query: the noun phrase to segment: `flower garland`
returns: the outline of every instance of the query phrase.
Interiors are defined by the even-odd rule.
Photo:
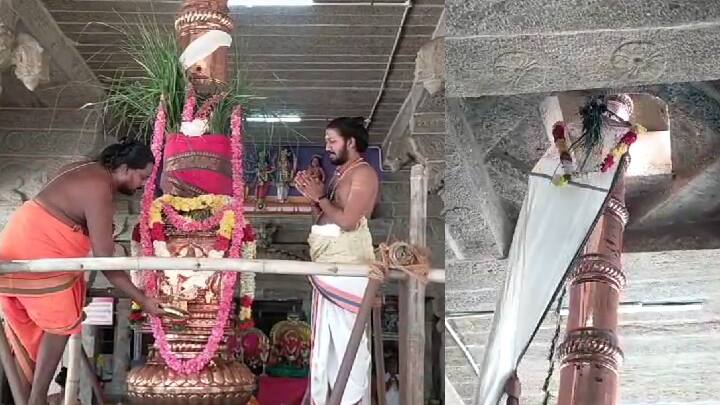
[[[572,156],[570,153],[570,147],[567,135],[567,128],[564,122],[559,121],[553,125],[552,133],[554,139],[554,143],[559,153],[561,164],[563,168],[563,174],[554,176],[553,179],[553,184],[560,186],[566,185],[571,180],[572,176],[576,169]]]
[[[154,201],[150,208],[150,231],[154,250],[156,255],[162,257],[170,257],[170,253],[167,248],[165,230],[165,224],[163,220],[163,213],[174,228],[184,232],[204,232],[218,227],[217,237],[212,250],[208,253],[208,257],[221,259],[229,248],[233,229],[235,225],[235,212],[229,208],[230,198],[222,195],[204,195],[192,198],[185,198],[168,195],[164,195]],[[181,215],[178,211],[186,213],[205,209],[210,209],[214,212],[212,216],[202,221],[193,221]]]
[[[623,136],[613,149],[607,154],[600,166],[600,170],[604,173],[608,171],[624,154],[628,152],[630,146],[637,140],[638,134],[642,134],[646,133],[646,129],[640,125],[634,124],[628,132],[623,135]]]
[[[173,197],[154,199],[165,136],[166,116],[164,98],[161,99],[155,123],[151,148],[156,162],[142,199],[141,230],[141,244],[145,255],[149,256],[166,253],[160,249],[156,254],[154,242],[165,242],[161,215],[158,208],[173,222],[177,224],[179,229],[191,229],[210,228],[217,220],[220,227],[218,232],[219,238],[230,239],[228,257],[237,258],[242,256],[242,247],[247,238],[254,237],[250,231],[246,237],[246,225],[243,213],[244,208],[242,150],[242,109],[238,105],[233,111],[231,120],[232,132],[231,138],[234,200],[230,210],[220,210],[210,218],[197,224],[192,223],[167,207],[189,211],[192,206],[207,206],[211,208],[220,204],[220,200],[212,197],[177,200]],[[200,354],[194,358],[186,361],[179,359],[170,349],[160,317],[150,316],[151,327],[161,356],[172,370],[182,374],[196,373],[204,369],[214,356],[222,339],[229,315],[237,276],[236,272],[225,272],[222,278],[222,289],[218,317],[206,346]],[[157,272],[147,272],[145,279],[146,293],[152,297],[158,294],[159,277]],[[251,319],[251,309],[254,292],[254,277],[246,279],[251,283],[245,289],[252,287],[253,293],[243,295],[241,315]],[[178,203],[173,207],[172,202]]]
[[[243,110],[238,106],[234,110],[231,117],[231,137],[233,180],[234,211],[240,214],[235,216],[241,221],[245,221],[243,216],[245,191],[242,141],[243,137]],[[254,300],[255,286],[255,272],[241,273],[241,306],[238,318],[239,328],[242,330],[254,327],[252,319],[252,305]],[[255,257],[255,246],[253,242],[245,245],[235,244],[230,247],[230,257]],[[255,237],[252,231],[252,227],[243,223],[233,229],[232,242],[243,240],[245,238],[254,241]],[[247,253],[240,251],[243,246],[248,249]]]
[[[572,178],[572,174],[576,172],[576,167],[571,154],[567,132],[567,127],[562,121],[558,121],[553,127],[552,132],[555,145],[559,153],[563,173],[554,175],[552,182],[558,186],[565,186]],[[605,157],[599,167],[600,172],[604,173],[611,169],[614,165],[623,155],[629,151],[629,147],[637,140],[638,134],[644,134],[647,130],[640,125],[634,124],[629,131],[625,133],[614,147]]]

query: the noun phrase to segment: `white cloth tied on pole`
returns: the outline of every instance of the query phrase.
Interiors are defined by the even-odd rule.
[[[190,68],[193,65],[210,55],[221,47],[229,47],[232,43],[232,37],[226,32],[219,30],[210,30],[194,40],[187,46],[180,57],[180,61],[186,69]]]
[[[475,405],[497,405],[503,395],[505,382],[515,370],[541,323],[547,310],[558,293],[573,262],[580,252],[600,215],[614,183],[619,164],[615,165],[605,173],[595,172],[576,177],[566,186],[557,186],[550,182],[559,165],[559,157],[556,147],[551,147],[532,170],[528,182],[528,191],[519,216],[509,254],[507,275],[503,291],[496,306],[491,333],[486,346],[485,355],[480,372],[480,384],[476,393]]]

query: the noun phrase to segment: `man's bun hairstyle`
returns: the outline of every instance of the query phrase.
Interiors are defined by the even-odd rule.
[[[346,140],[353,138],[356,142],[358,152],[362,153],[367,149],[369,142],[369,135],[365,126],[365,121],[364,117],[340,117],[329,122],[326,129],[334,129]]]
[[[135,141],[123,141],[123,142],[112,144],[106,147],[101,153],[98,160],[103,166],[111,170],[115,170],[124,164],[130,169],[144,169],[149,164],[155,163],[151,149],[145,144]]]

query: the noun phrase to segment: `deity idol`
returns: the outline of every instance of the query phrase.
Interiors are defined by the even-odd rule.
[[[257,158],[255,195],[256,199],[256,205],[258,209],[263,209],[265,206],[265,201],[271,182],[271,176],[276,170],[270,162],[270,157],[268,152],[263,149],[258,152]]]
[[[279,153],[278,159],[277,182],[276,180],[277,197],[279,202],[283,203],[287,202],[289,190],[293,182],[295,175],[295,159],[293,159],[291,151],[285,148],[282,148]]]

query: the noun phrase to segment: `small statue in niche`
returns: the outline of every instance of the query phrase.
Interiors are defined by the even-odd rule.
[[[261,210],[265,208],[265,200],[270,186],[272,174],[275,172],[275,168],[271,166],[269,154],[266,150],[262,150],[258,152],[257,165],[257,172],[255,193],[256,195],[256,207]]]
[[[295,161],[290,150],[284,148],[280,150],[278,157],[278,165],[276,186],[278,202],[287,203],[289,190],[293,183],[296,169]]]
[[[322,166],[322,158],[318,155],[314,155],[311,160],[310,165],[306,171],[307,175],[311,178],[316,179],[324,184],[325,182],[325,174],[324,170]]]

